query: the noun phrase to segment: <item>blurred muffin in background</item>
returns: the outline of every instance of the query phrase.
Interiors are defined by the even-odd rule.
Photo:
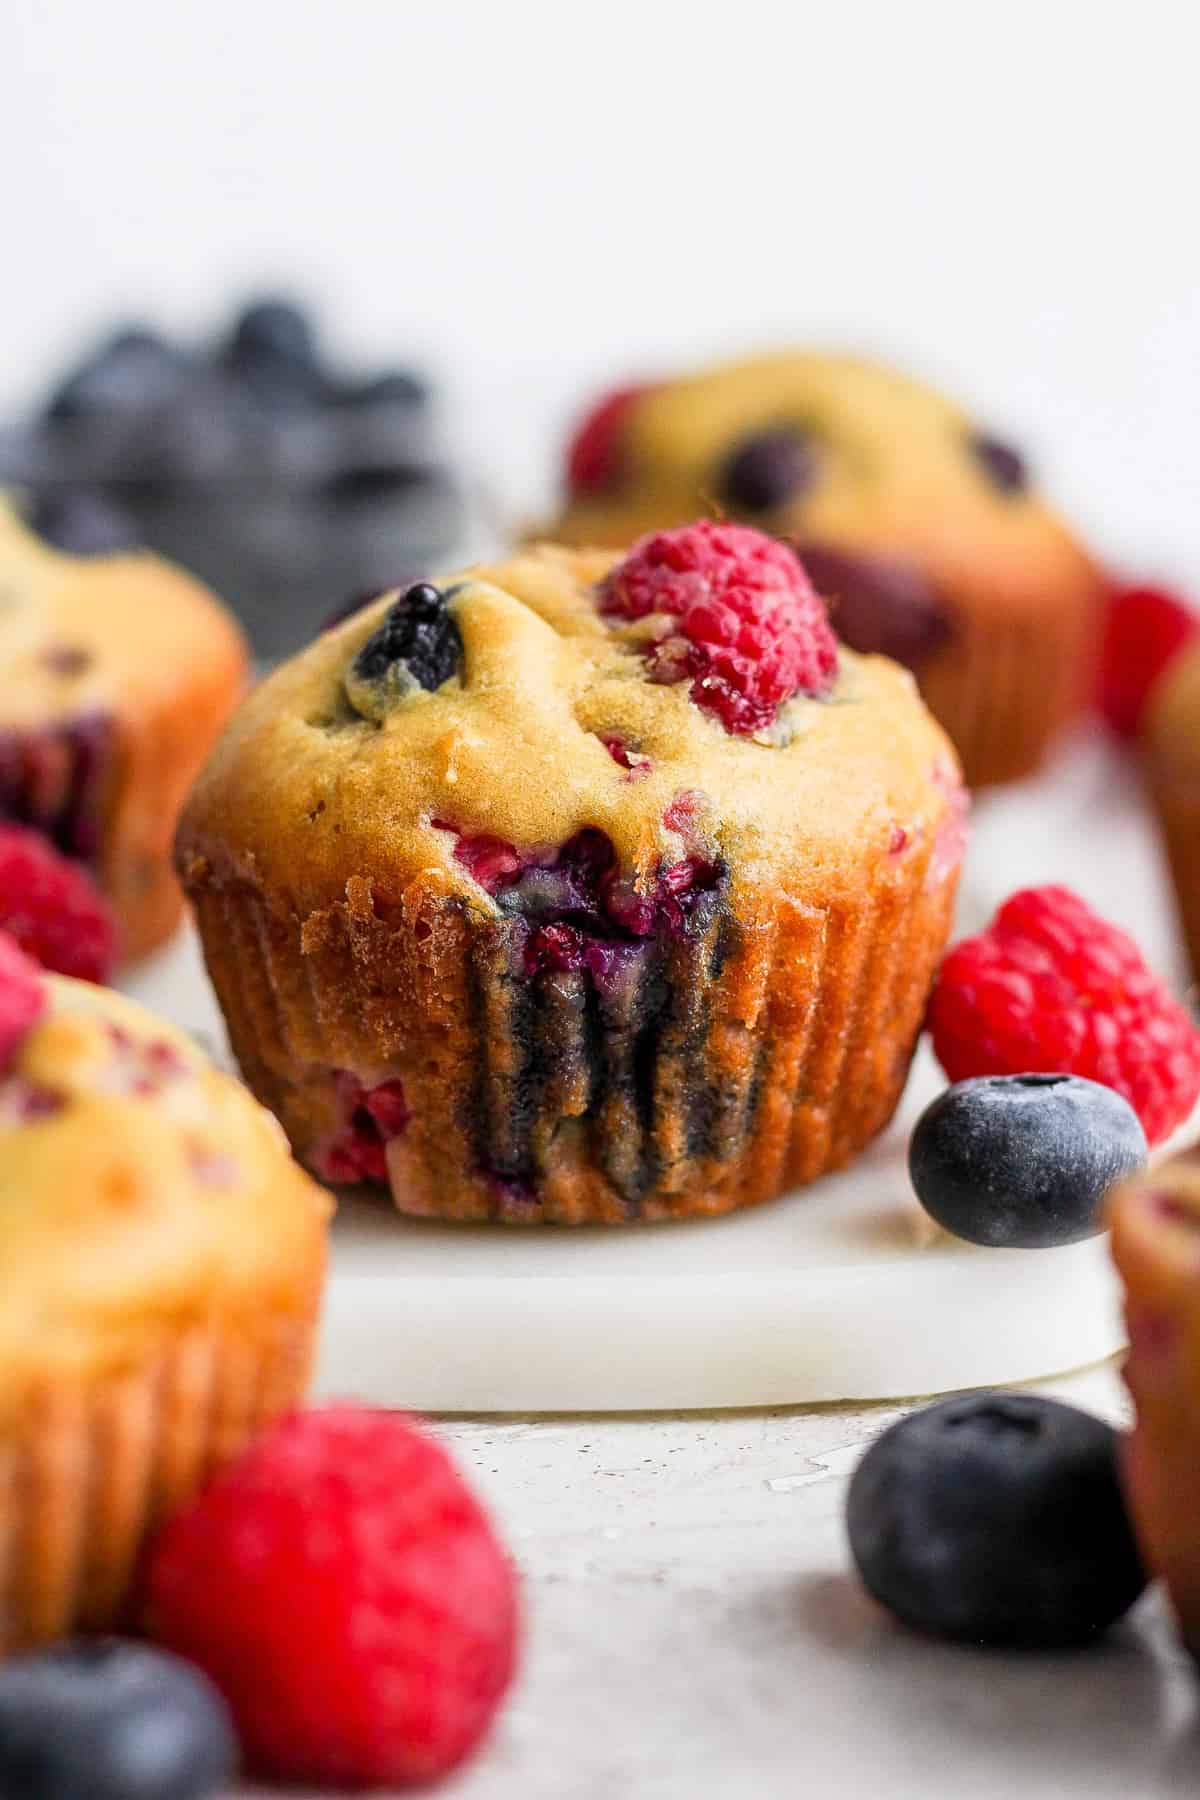
[[[1200,981],[1200,637],[1194,635],[1150,694],[1143,735],[1146,768],[1162,831],[1194,978]]]
[[[81,543],[90,530],[91,553],[77,556],[52,547],[0,497],[0,822],[32,827],[66,857],[90,871],[115,916],[121,951],[137,957],[166,939],[180,919],[183,898],[170,866],[175,821],[192,780],[247,683],[248,664],[242,636],[224,608],[196,580],[147,552],[108,548],[102,532],[112,521],[98,503],[84,502],[74,516]]]
[[[830,603],[837,632],[855,650],[888,655],[916,672],[926,700],[957,746],[970,785],[1017,779],[1038,767],[1056,734],[1082,709],[1089,688],[1106,584],[1085,550],[1037,496],[1020,452],[982,429],[952,401],[888,368],[846,356],[783,352],[609,394],[582,421],[567,451],[565,509],[546,534],[574,545],[623,545],[646,530],[681,523],[704,507],[793,541],[810,576]]]
[[[422,376],[404,368],[353,378],[328,366],[308,315],[287,299],[262,298],[243,308],[224,339],[207,352],[184,349],[144,326],[125,327],[100,342],[56,384],[37,417],[0,434],[0,482],[32,490],[64,549],[93,548],[87,514],[104,509],[107,539],[147,545],[191,569],[225,596],[247,625],[259,655],[279,656],[307,640],[337,603],[356,590],[376,591],[447,554],[461,540],[464,511],[460,487],[437,449],[430,389]]]

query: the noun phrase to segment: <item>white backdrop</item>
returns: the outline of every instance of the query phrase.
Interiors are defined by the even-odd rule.
[[[527,502],[545,481],[553,433],[592,382],[774,340],[811,338],[888,350],[958,386],[990,421],[1031,445],[1053,486],[1113,554],[1200,581],[1200,484],[1197,480],[1200,305],[1194,9],[1180,0],[1006,0],[1006,5],[759,0],[534,4],[534,0],[104,0],[9,0],[2,63],[0,130],[8,215],[0,296],[0,402],[21,402],[88,324],[146,311],[183,330],[208,325],[236,291],[297,280],[328,308],[340,348],[367,358],[421,352],[446,376],[458,431],[511,494]]]

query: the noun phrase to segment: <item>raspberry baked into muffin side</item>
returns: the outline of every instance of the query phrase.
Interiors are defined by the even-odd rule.
[[[139,1555],[153,1527],[273,1418],[298,1402],[306,1385],[323,1279],[329,1197],[292,1161],[277,1123],[231,1077],[214,1069],[176,1029],[110,991],[43,973],[0,935],[0,1655],[77,1630],[107,1630],[128,1622]]]
[[[708,507],[792,541],[833,609],[837,632],[852,649],[889,655],[917,673],[925,699],[955,742],[970,786],[1014,779],[1033,772],[1058,732],[1083,710],[1096,654],[1107,584],[1083,547],[1037,492],[1023,456],[935,390],[886,366],[844,355],[783,351],[609,394],[585,418],[567,452],[565,509],[546,533],[568,544],[620,546],[644,530],[676,525]]]
[[[207,752],[246,686],[249,665],[240,633],[219,603],[194,579],[146,552],[109,551],[77,557],[42,542],[0,498],[0,820],[32,827],[91,872],[116,916],[122,954],[134,958],[166,939],[181,917],[182,897],[171,865],[171,838],[185,796]]]
[[[846,1162],[887,1123],[902,1088],[949,920],[963,840],[963,794],[955,757],[902,669],[839,649],[817,595],[789,549],[747,528],[703,524],[645,539],[626,556],[548,548],[381,599],[276,672],[238,713],[195,789],[181,828],[178,859],[237,1056],[252,1088],[281,1118],[299,1154],[328,1181],[387,1180],[402,1211],[460,1220],[619,1222],[721,1212],[760,1201]]]

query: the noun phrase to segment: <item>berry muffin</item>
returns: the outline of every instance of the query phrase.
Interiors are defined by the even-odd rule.
[[[956,760],[904,670],[839,649],[815,592],[788,548],[748,528],[703,524],[643,540],[625,559],[550,547],[380,600],[277,671],[236,717],[202,776],[181,824],[179,861],[237,1056],[252,1088],[282,1119],[299,1154],[329,1181],[387,1180],[402,1211],[457,1220],[620,1222],[723,1212],[760,1201],[846,1162],[887,1123],[901,1090],[949,920],[963,840],[963,795]]]
[[[1148,1566],[1166,1581],[1190,1651],[1200,1661],[1200,1149],[1194,1149],[1152,1169],[1118,1190],[1110,1202],[1113,1256],[1125,1286],[1129,1352],[1124,1375],[1136,1408],[1136,1424],[1124,1464],[1128,1495]]]
[[[40,973],[7,938],[0,937],[0,1459],[0,1654],[78,1629],[108,1629],[122,1620],[138,1553],[153,1524],[299,1396],[305,1387],[323,1274],[328,1198],[291,1160],[277,1125],[232,1078],[215,1070],[171,1027],[108,990]]]
[[[1032,490],[1023,459],[1012,447],[981,431],[953,402],[894,371],[849,357],[794,353],[763,357],[607,397],[584,422],[568,452],[566,508],[549,533],[569,545],[624,545],[639,531],[680,523],[707,505],[794,542],[813,581],[834,605],[837,631],[850,648],[889,655],[917,672],[926,701],[956,744],[970,785],[1014,779],[1035,770],[1056,732],[1078,713],[1087,692],[1104,588],[1093,562]]]
[[[1200,642],[1194,634],[1150,692],[1142,729],[1142,741],[1150,786],[1163,834],[1194,976],[1200,981]]]
[[[144,552],[67,555],[41,540],[0,499],[0,819],[35,827],[63,853],[88,867],[114,911],[124,954],[137,957],[167,938],[179,920],[183,900],[171,868],[171,838],[183,798],[214,739],[244,688],[248,668],[241,637],[221,606],[190,577]]]

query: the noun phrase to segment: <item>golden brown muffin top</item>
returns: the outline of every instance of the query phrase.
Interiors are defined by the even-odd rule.
[[[48,1007],[19,1045],[0,1082],[0,1425],[32,1380],[99,1376],[133,1365],[168,1329],[230,1316],[250,1325],[274,1303],[296,1303],[319,1279],[330,1199],[292,1160],[279,1125],[233,1078],[215,1069],[176,1029],[112,991],[47,976]]]
[[[455,857],[456,835],[491,835],[528,852],[553,849],[590,827],[608,835],[623,874],[643,885],[691,852],[721,859],[733,881],[779,881],[800,901],[858,889],[888,857],[906,854],[959,816],[959,772],[947,740],[918,697],[910,676],[888,661],[843,651],[829,695],[786,701],[768,738],[733,736],[691,701],[687,684],[655,685],[637,648],[656,621],[615,622],[599,612],[596,587],[615,559],[611,553],[543,547],[505,562],[477,566],[440,583],[462,638],[461,668],[433,692],[414,687],[379,705],[358,690],[351,667],[396,597],[383,596],[275,672],[236,714],[195,789],[181,828],[180,856],[232,867],[286,895],[301,916],[345,899],[348,880],[366,878],[376,904],[398,903],[409,883],[422,876],[490,912],[495,904]],[[624,769],[605,746],[617,739],[635,765]]]
[[[145,550],[75,557],[47,545],[25,526],[14,509],[0,498],[0,726],[36,727],[59,719],[160,705],[164,689],[187,686],[195,654],[217,655],[234,669],[247,661],[243,640],[231,617],[200,582]]]
[[[1150,753],[1163,767],[1184,774],[1193,774],[1200,780],[1200,645],[1199,641],[1187,646],[1153,689],[1144,736]]]
[[[548,533],[571,544],[623,544],[644,530],[681,523],[708,506],[786,538],[906,556],[944,582],[965,581],[980,605],[1026,591],[1048,557],[1062,559],[1064,580],[1084,572],[1075,567],[1083,559],[1067,530],[1023,478],[1010,448],[983,434],[964,410],[932,388],[882,364],[850,356],[796,351],[762,355],[650,385],[627,405],[618,421],[619,475],[608,490],[572,496]],[[729,489],[730,458],[763,435],[794,430],[804,447],[808,477],[775,505],[749,509]],[[970,582],[982,562],[990,573],[987,587]]]

